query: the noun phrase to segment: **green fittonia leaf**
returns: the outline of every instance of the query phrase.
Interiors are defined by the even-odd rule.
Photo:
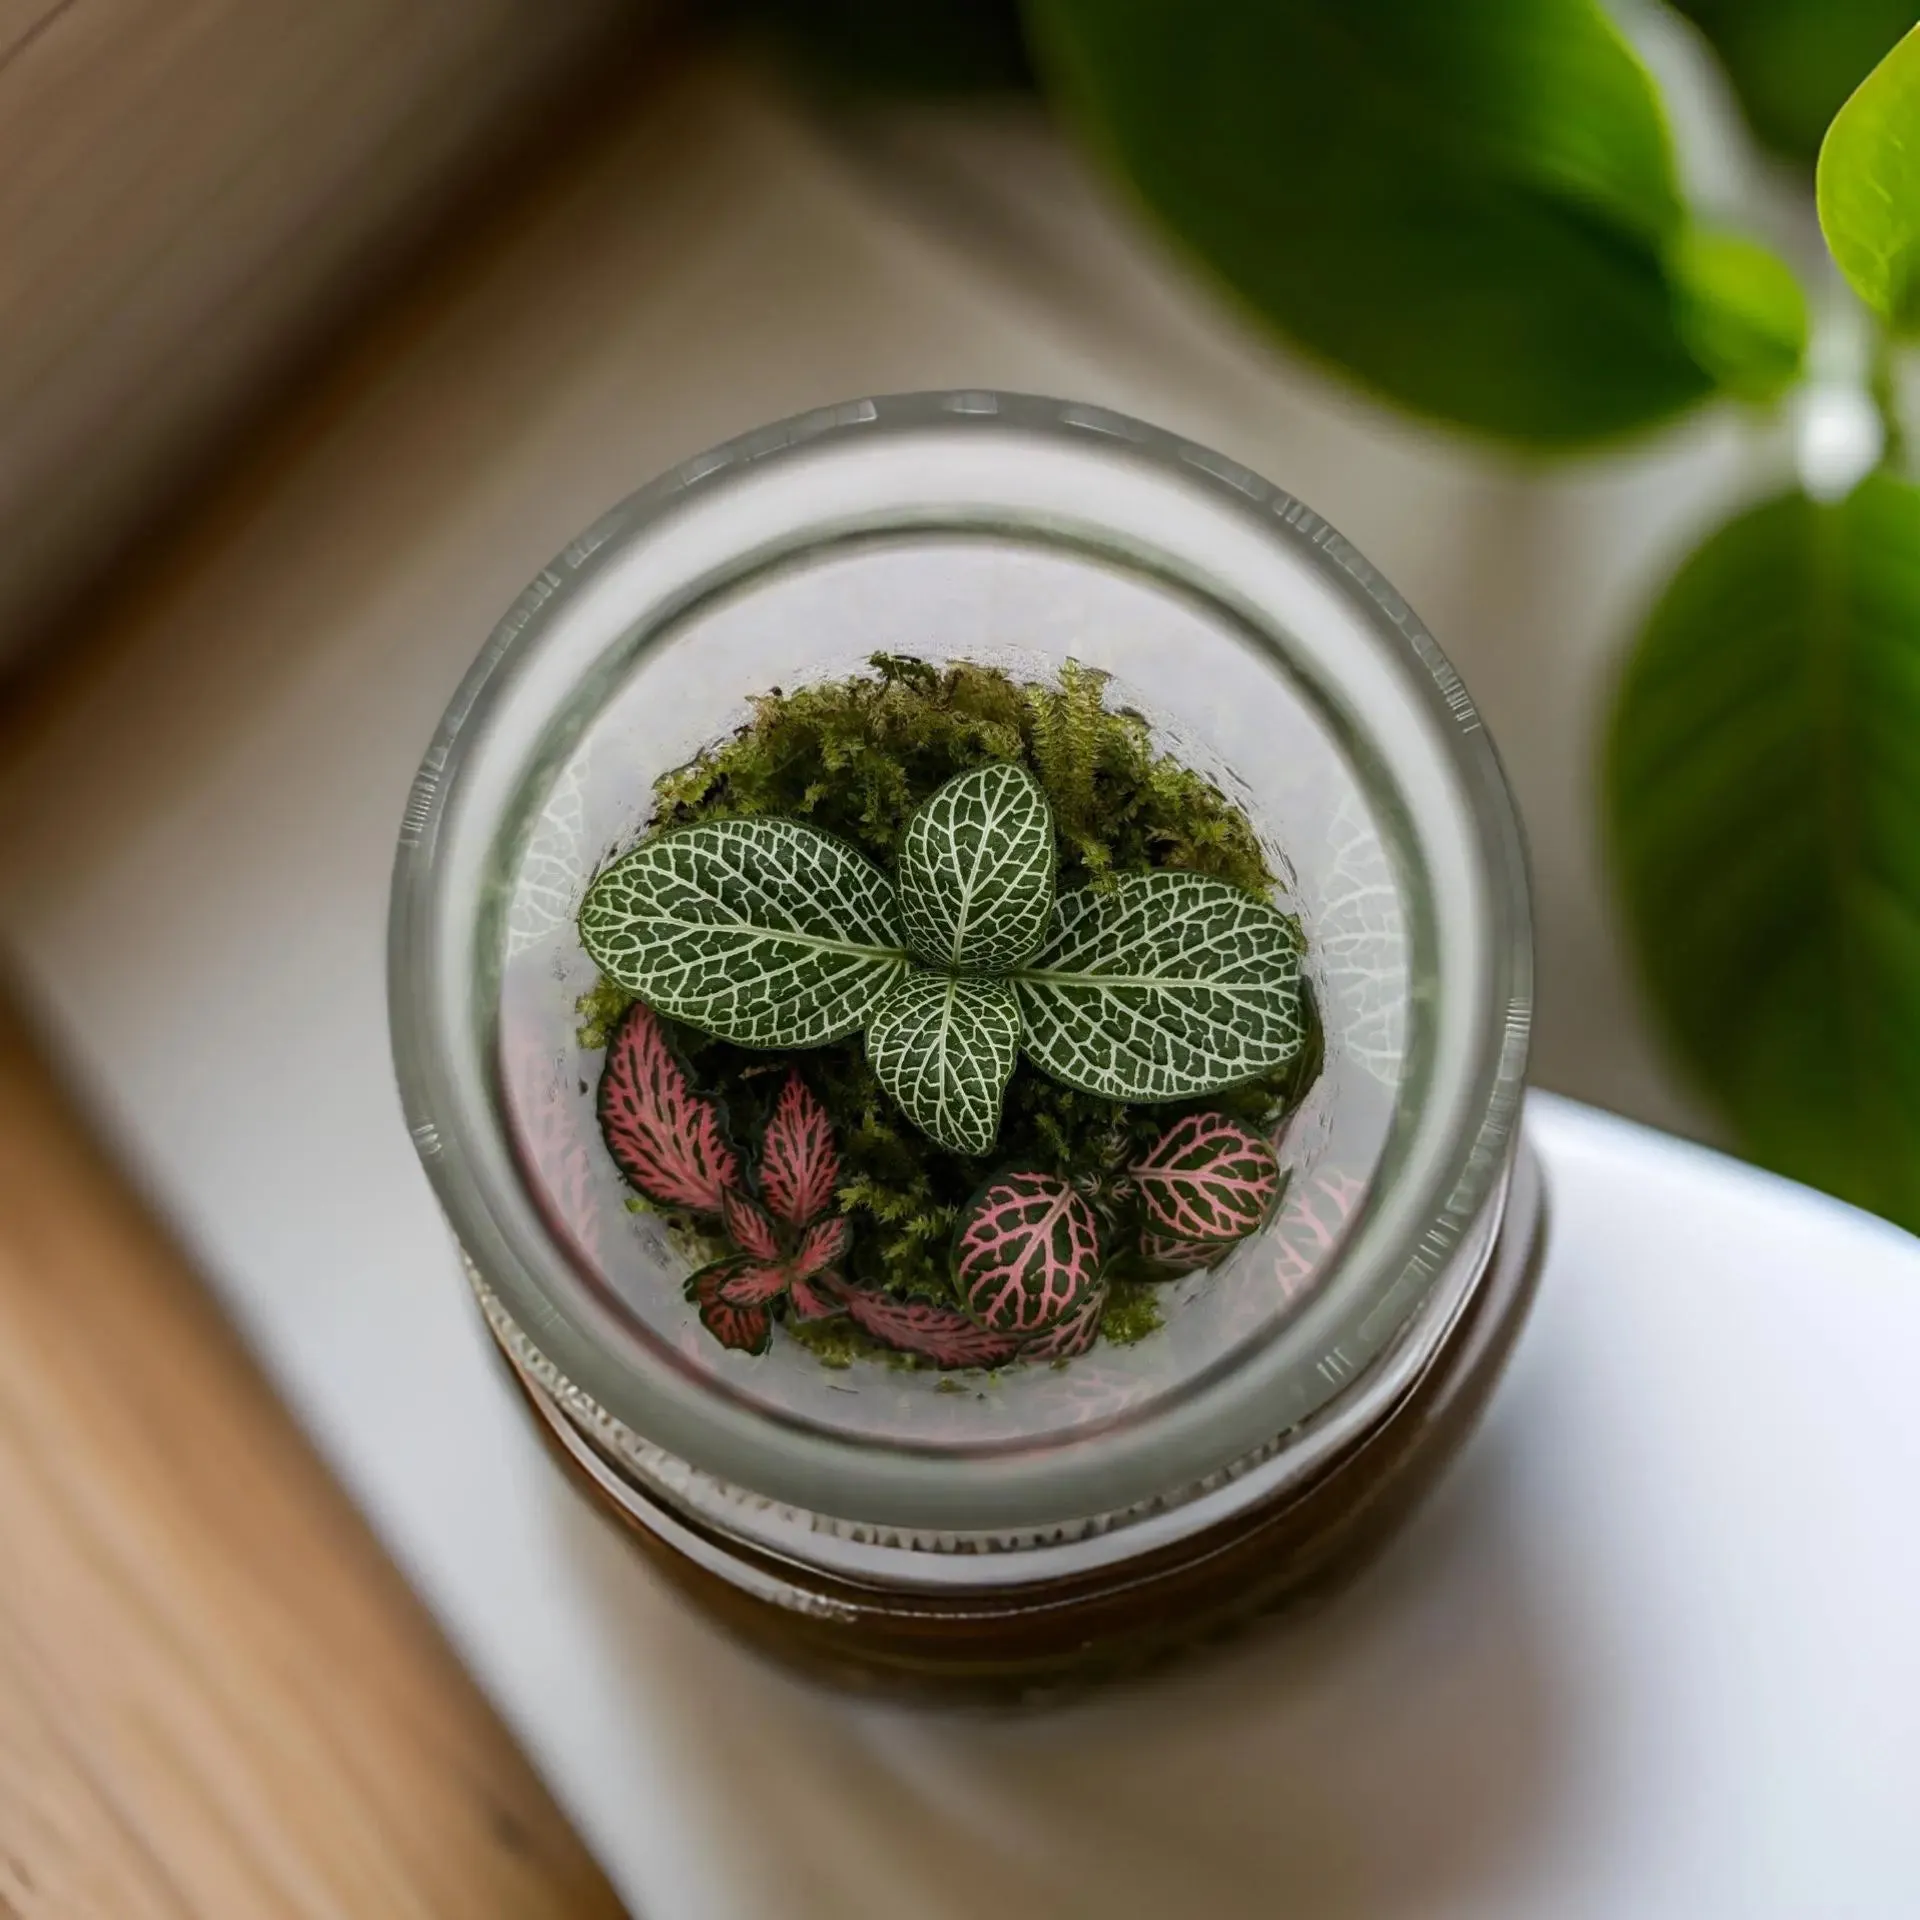
[[[1292,923],[1270,903],[1216,878],[1184,873],[1153,872],[1125,877],[1111,893],[1087,890],[1062,899],[1047,947],[1016,978],[1028,1054],[1043,1071],[1071,1086],[1124,1101],[1167,1101],[1223,1090],[1291,1059],[1304,1040],[1297,947]]]
[[[899,887],[845,843],[800,822],[761,818],[706,821],[658,835],[612,866],[590,888],[580,916],[581,938],[606,975],[657,1011],[739,1044],[771,1048],[818,1046],[865,1026],[874,1075],[921,1130],[956,1153],[985,1154],[997,1138],[1003,1093],[1023,1043],[1038,1068],[1066,1084],[1118,1100],[1153,1102],[1224,1090],[1290,1060],[1304,1038],[1294,926],[1265,899],[1217,878],[1181,872],[1144,873],[1052,903],[1056,854],[1052,817],[1040,785],[1021,767],[996,763],[952,778],[911,816],[902,839]],[[907,945],[931,965],[911,965]]]
[[[897,878],[900,921],[910,945],[925,963],[968,975],[1008,972],[1031,955],[1043,939],[1054,898],[1055,836],[1051,811],[1039,783],[1022,766],[994,762],[948,780],[910,817],[901,840]]]
[[[1013,990],[1003,981],[913,970],[895,987],[872,1017],[866,1040],[867,1056],[880,1083],[925,1134],[954,1151],[975,1156],[990,1150],[998,1134],[1003,1091],[1015,1065],[1020,1039],[1020,1017]]]
[[[651,838],[604,872],[588,891],[579,919],[583,943],[604,974],[664,1014],[736,1043],[769,1049],[822,1045],[858,1030],[900,976],[906,962],[895,920],[892,882],[851,847],[809,826],[777,819],[708,821]]]
[[[1920,1230],[1920,488],[1882,472],[1836,504],[1791,494],[1757,506],[1720,529],[1686,561],[1656,606],[1626,671],[1613,723],[1605,782],[1612,855],[1642,975],[1667,1032],[1754,1159]]]
[[[1886,321],[1903,332],[1920,331],[1920,27],[1915,27],[1875,67],[1837,113],[1820,150],[1816,178],[1819,220],[1833,256],[1858,294]]]

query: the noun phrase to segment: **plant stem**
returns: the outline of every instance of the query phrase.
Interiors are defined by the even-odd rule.
[[[1895,343],[1889,328],[1875,318],[1873,324],[1868,371],[1868,391],[1878,416],[1882,431],[1881,468],[1899,472],[1906,469],[1907,441],[1901,413]]]

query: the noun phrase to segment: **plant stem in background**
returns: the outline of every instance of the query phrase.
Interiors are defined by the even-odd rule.
[[[1892,335],[1884,325],[1875,323],[1872,334],[1868,370],[1868,388],[1881,428],[1880,465],[1893,472],[1904,472],[1907,464],[1907,440],[1900,403],[1898,380],[1898,350]]]

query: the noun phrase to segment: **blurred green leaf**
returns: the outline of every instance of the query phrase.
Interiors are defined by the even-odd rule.
[[[1630,662],[1614,717],[1605,774],[1609,838],[1630,932],[1656,1010],[1680,1052],[1730,1120],[1744,1148],[1762,1162],[1920,1230],[1920,487],[1877,472],[1841,504],[1819,504],[1797,494],[1766,502],[1719,530],[1685,563],[1658,604]]]
[[[1727,392],[1755,402],[1773,399],[1795,379],[1807,345],[1808,323],[1804,297],[1797,279],[1781,260],[1742,236],[1713,229],[1687,228],[1667,250],[1666,263],[1673,282],[1676,324],[1696,358]]]
[[[1770,371],[1790,333],[1779,283],[1709,247],[1677,284],[1667,266],[1685,227],[1660,106],[1648,73],[1593,0],[1478,0],[1470,7],[1401,0],[1029,0],[1041,68],[1161,220],[1247,304],[1287,336],[1399,404],[1468,429],[1545,449],[1577,446],[1652,424],[1707,396],[1720,378],[1744,392],[1779,384]]]
[[[1029,90],[1034,82],[1017,0],[749,0],[743,11],[763,21],[810,65],[837,82],[876,92],[931,94]]]
[[[1695,22],[1720,56],[1756,137],[1780,154],[1812,164],[1830,120],[1865,75],[1920,17],[1918,0],[1673,0],[1678,10]]]
[[[1820,150],[1817,175],[1818,214],[1831,252],[1857,293],[1887,321],[1904,332],[1920,327],[1920,29],[1913,30],[1886,56],[1840,109]]]

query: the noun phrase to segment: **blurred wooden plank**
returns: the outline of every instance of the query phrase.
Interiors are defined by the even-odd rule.
[[[0,657],[23,646],[75,599],[87,596],[127,543],[165,517],[248,422],[483,183],[521,169],[532,135],[576,111],[616,53],[641,39],[650,0],[155,0],[0,0],[0,412],[7,454],[0,476]]]
[[[147,1916],[557,1920],[619,1914],[616,1898],[425,1614],[285,1414],[189,1271],[78,1127],[12,1016],[0,1014],[0,1912],[12,1920],[147,1920]]]

